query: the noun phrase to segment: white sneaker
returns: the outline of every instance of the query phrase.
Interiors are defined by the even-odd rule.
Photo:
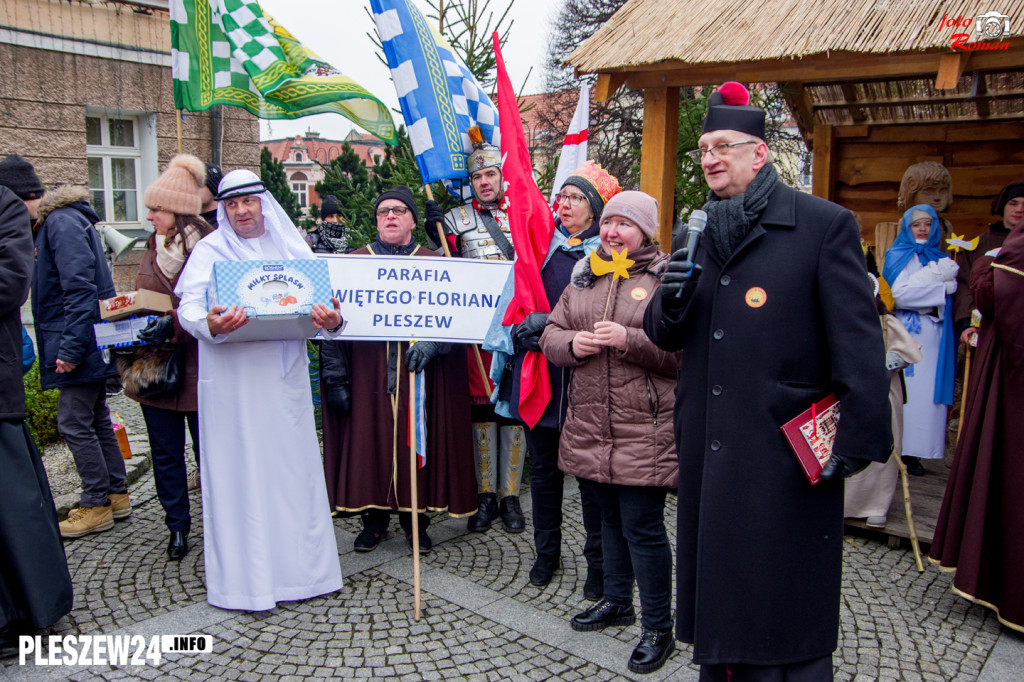
[[[887,517],[884,515],[877,516],[870,516],[866,518],[865,523],[868,527],[877,528],[884,528],[887,523]]]
[[[189,474],[187,480],[187,490],[191,492],[191,491],[196,490],[201,488],[200,474],[198,470],[194,472]]]

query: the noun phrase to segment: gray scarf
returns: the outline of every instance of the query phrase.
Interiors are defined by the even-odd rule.
[[[770,196],[778,179],[778,174],[772,163],[768,162],[762,167],[745,192],[728,199],[721,199],[713,191],[709,193],[709,199],[702,209],[708,214],[707,231],[714,249],[723,264],[732,254],[749,232],[767,205]]]

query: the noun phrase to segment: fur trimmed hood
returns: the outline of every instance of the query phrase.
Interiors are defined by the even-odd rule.
[[[89,191],[86,187],[65,185],[46,192],[39,205],[38,212],[38,220],[41,224],[51,212],[57,209],[68,206],[77,202],[88,202],[89,198]]]
[[[652,245],[638,250],[634,256],[635,264],[629,268],[630,275],[642,272],[648,272],[660,279],[667,267],[668,255],[660,252],[657,247]],[[593,273],[590,263],[590,256],[588,255],[577,262],[573,269],[570,279],[571,285],[577,289],[584,289],[594,286],[598,277]]]

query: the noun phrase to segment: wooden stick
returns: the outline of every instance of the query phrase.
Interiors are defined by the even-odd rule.
[[[604,308],[601,321],[605,321],[607,317],[608,309],[610,302],[612,291],[615,287],[615,282],[614,275],[612,275],[613,278],[610,284],[609,289]]]
[[[891,456],[896,458],[897,465],[899,469],[902,485],[904,505],[916,567],[919,572],[924,572],[924,567],[922,560],[915,526],[912,514],[910,495],[908,471],[899,454],[897,454],[897,450],[894,446]]]
[[[961,403],[957,431],[956,442],[959,442],[965,411],[967,393],[971,358],[973,347],[967,343],[965,354],[965,365],[961,396]]]
[[[421,580],[420,567],[418,507],[418,465],[417,452],[415,372],[408,372],[410,392],[409,401],[410,471],[410,489],[412,541],[414,584],[414,620],[418,622],[421,616]]]
[[[182,142],[182,112],[180,108],[176,110],[176,120],[177,142],[177,153],[181,154],[183,149]]]
[[[478,344],[470,344],[476,360],[478,370],[480,374],[484,389],[489,391],[490,385],[489,377],[484,365]],[[449,246],[445,237],[442,223],[439,222],[435,224],[445,257],[451,258],[452,256]],[[424,189],[428,199],[433,201],[434,199],[431,186],[428,184],[424,184]]]

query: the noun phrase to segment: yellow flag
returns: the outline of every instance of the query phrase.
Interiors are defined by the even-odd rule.
[[[613,274],[613,280],[621,276],[626,279],[629,279],[628,269],[636,262],[627,258],[627,249],[623,248],[621,252],[612,251],[612,258],[611,262],[605,261],[598,256],[596,250],[591,252],[590,259],[591,268],[596,276],[602,276],[609,273]]]

